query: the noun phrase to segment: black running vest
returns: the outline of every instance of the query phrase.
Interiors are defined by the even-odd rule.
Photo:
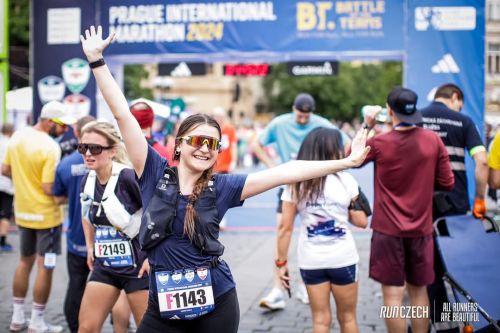
[[[149,205],[143,215],[139,235],[139,242],[143,250],[148,250],[156,246],[167,237],[173,233],[173,224],[177,214],[177,206],[180,194],[177,173],[177,167],[165,169],[162,177],[158,182]],[[218,241],[219,233],[219,225],[220,221],[216,205],[216,200],[217,196],[214,184],[214,179],[212,178],[208,185],[203,191],[194,205],[195,213],[195,236],[192,243],[200,250],[203,255],[221,256],[224,251],[224,246]]]

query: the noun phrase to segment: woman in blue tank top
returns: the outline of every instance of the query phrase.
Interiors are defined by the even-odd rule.
[[[213,168],[216,162],[220,146],[221,130],[216,121],[208,116],[199,114],[188,117],[180,126],[176,140],[173,158],[179,162],[177,168],[170,168],[165,160],[149,147],[136,120],[129,111],[127,101],[114,80],[102,57],[103,50],[110,44],[114,34],[103,40],[101,27],[91,27],[81,38],[83,49],[92,69],[99,88],[117,122],[140,185],[144,213],[141,228],[140,239],[142,248],[147,251],[150,268],[150,291],[148,308],[137,332],[237,332],[239,320],[239,307],[233,280],[228,266],[221,258],[223,247],[218,240],[218,224],[228,208],[242,205],[244,200],[274,187],[323,176],[361,164],[370,149],[365,146],[367,131],[361,131],[353,141],[351,154],[347,158],[327,161],[294,161],[248,175],[213,175]]]

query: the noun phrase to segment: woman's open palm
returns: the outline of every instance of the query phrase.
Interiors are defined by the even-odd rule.
[[[357,166],[361,165],[365,159],[370,149],[369,145],[367,148],[366,144],[368,132],[366,129],[360,129],[356,134],[352,142],[351,147],[351,152],[348,158]]]
[[[111,43],[115,36],[115,33],[110,34],[106,39],[102,39],[102,27],[98,26],[96,31],[95,26],[91,26],[90,29],[85,29],[85,37],[80,34],[80,38],[82,45],[83,50],[89,62],[96,61],[102,58],[102,54],[105,48]]]

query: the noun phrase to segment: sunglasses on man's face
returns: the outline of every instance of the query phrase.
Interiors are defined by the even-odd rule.
[[[67,124],[64,123],[57,119],[51,119],[52,122],[63,127],[67,127]]]
[[[187,136],[179,138],[186,141],[185,142],[191,146],[196,148],[200,148],[204,145],[207,145],[208,148],[215,151],[220,149],[220,144],[221,146],[219,139],[213,138],[214,137],[192,135],[194,136]]]
[[[77,144],[77,149],[80,154],[85,155],[89,150],[92,155],[97,155],[101,154],[103,150],[111,149],[113,147],[109,146],[104,146],[97,144]]]

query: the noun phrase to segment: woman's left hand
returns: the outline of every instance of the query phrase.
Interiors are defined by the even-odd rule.
[[[360,129],[356,134],[352,141],[351,148],[351,154],[347,157],[353,164],[353,166],[358,166],[362,164],[371,148],[366,145],[367,138],[368,134],[368,129]]]
[[[139,272],[138,277],[141,278],[143,277],[144,273],[147,273],[149,276],[150,268],[150,267],[148,259],[146,258]]]
[[[81,35],[80,38],[82,45],[83,50],[89,62],[93,62],[101,59],[104,49],[111,43],[115,36],[114,32],[105,39],[102,38],[102,27],[98,25],[97,29],[93,26],[89,27],[91,28],[85,30],[85,37]]]

